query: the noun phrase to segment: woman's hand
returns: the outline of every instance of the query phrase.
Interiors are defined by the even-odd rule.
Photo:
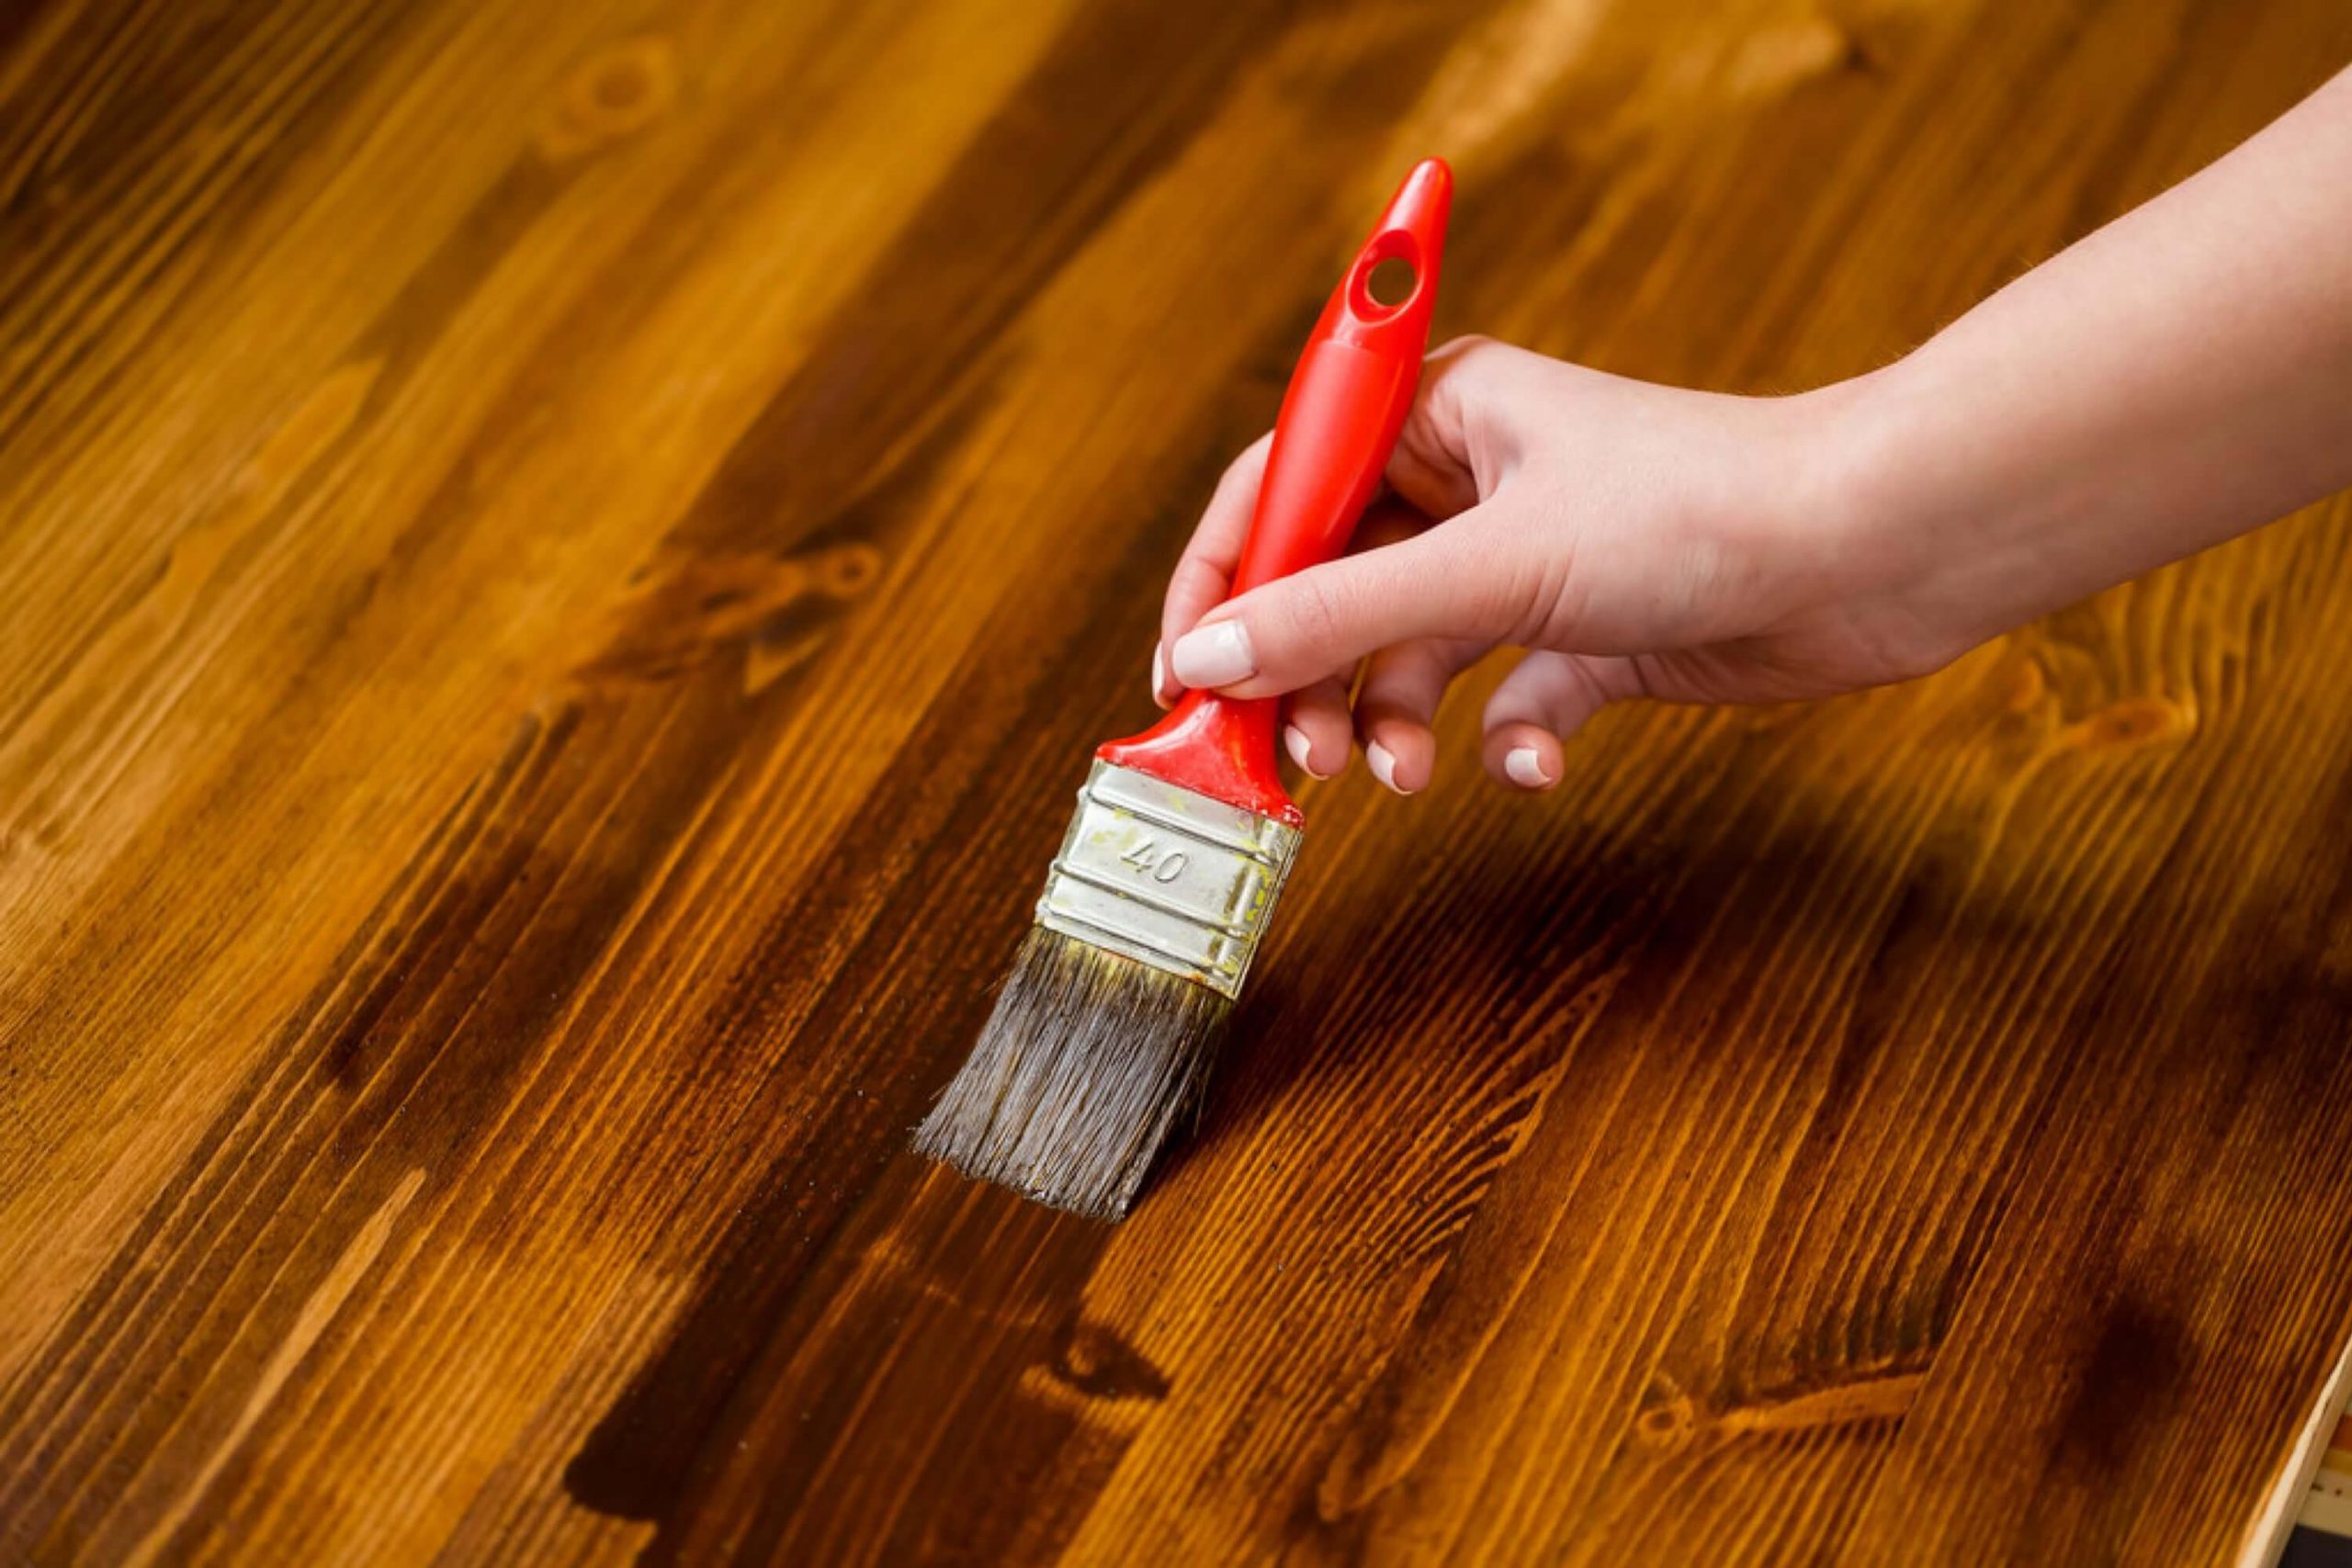
[[[1285,745],[1303,767],[1327,776],[1345,764],[1351,728],[1381,781],[1405,794],[1427,784],[1434,763],[1430,722],[1452,677],[1498,644],[1529,649],[1486,710],[1485,762],[1498,779],[1538,790],[1561,778],[1560,741],[1609,700],[1770,701],[1821,695],[1931,671],[1984,638],[2352,485],[2352,70],[2213,165],[2026,274],[1906,357],[1871,375],[1797,397],[1749,400],[1644,385],[1473,338],[1432,354],[1387,476],[1395,501],[1366,519],[1361,552],[1220,604],[1255,500],[1263,444],[1229,469],[1170,585],[1154,680],[1163,703],[1185,684],[1249,696],[1290,694]]]
[[[1170,584],[1154,683],[1163,704],[1191,685],[1247,696],[1288,694],[1284,745],[1308,773],[1328,777],[1346,764],[1352,731],[1383,784],[1408,795],[1428,784],[1435,762],[1431,721],[1450,681],[1500,644],[1529,649],[1486,707],[1484,761],[1498,781],[1541,790],[1562,776],[1560,743],[1605,702],[1639,695],[1686,701],[1770,701],[1830,694],[1932,670],[1965,646],[1914,613],[1874,570],[1881,556],[1841,548],[1842,412],[1857,396],[1849,387],[1788,399],[1747,399],[1672,389],[1601,374],[1482,339],[1464,339],[1433,353],[1387,474],[1392,495],[1365,519],[1357,553],[1221,604],[1256,498],[1267,445],[1261,439],[1228,468]],[[1351,711],[1349,683],[1361,662],[1364,671]]]

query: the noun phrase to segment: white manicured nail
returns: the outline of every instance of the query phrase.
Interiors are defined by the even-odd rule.
[[[1156,642],[1152,660],[1151,688],[1154,700],[1161,705],[1169,705],[1165,694],[1167,686],[1163,643]]]
[[[1193,689],[1216,689],[1245,680],[1257,671],[1246,628],[1237,620],[1225,620],[1199,626],[1181,637],[1170,651],[1170,661],[1177,679]]]
[[[1310,759],[1311,743],[1307,736],[1301,728],[1294,724],[1285,726],[1283,736],[1285,749],[1295,764],[1312,777],[1321,779],[1329,776],[1315,768]]]
[[[1506,757],[1505,773],[1513,783],[1529,789],[1543,789],[1554,782],[1545,774],[1538,751],[1532,745],[1511,749]]]
[[[1395,778],[1396,760],[1392,752],[1384,745],[1375,741],[1367,745],[1365,751],[1366,761],[1372,772],[1381,784],[1400,795],[1414,793],[1398,785]]]

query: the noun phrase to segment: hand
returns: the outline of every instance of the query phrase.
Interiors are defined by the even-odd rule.
[[[1295,761],[1319,778],[1345,766],[1352,732],[1382,783],[1405,795],[1427,785],[1435,762],[1431,719],[1452,678],[1498,645],[1529,649],[1486,706],[1484,763],[1498,781],[1543,790],[1562,777],[1561,742],[1607,702],[1638,696],[1692,702],[1773,701],[1826,694],[1926,671],[1965,647],[1905,604],[1896,552],[1844,548],[1839,441],[1860,383],[1787,399],[1749,399],[1685,391],[1619,378],[1482,339],[1459,339],[1432,354],[1386,477],[1393,495],[1364,519],[1358,553],[1222,603],[1255,501],[1268,443],[1256,443],[1227,469],[1173,576],[1166,599],[1154,694],[1165,705],[1189,684],[1250,697],[1286,693],[1284,742]],[[1351,713],[1349,682],[1363,667]]]
[[[1153,681],[1164,703],[1185,682],[1247,696],[1288,694],[1284,745],[1310,773],[1337,773],[1356,733],[1381,781],[1403,794],[1426,785],[1435,761],[1430,722],[1452,677],[1497,645],[1530,649],[1487,704],[1484,759],[1498,780],[1537,790],[1562,777],[1560,742],[1605,703],[1635,695],[1704,703],[1817,696],[1929,671],[1988,636],[2261,524],[2352,483],[2352,70],[2211,166],[2020,277],[1904,359],[1868,376],[1792,398],[1744,400],[1636,383],[1472,338],[1432,354],[1360,553],[1222,603],[1255,500],[1263,443],[1227,471],[1170,585]],[[1347,681],[1363,664],[1351,715]]]

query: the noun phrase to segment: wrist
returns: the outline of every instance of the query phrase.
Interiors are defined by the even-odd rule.
[[[1907,518],[1916,496],[1901,483],[1910,435],[1903,411],[1908,390],[1896,385],[1901,362],[1799,396],[1805,432],[1791,469],[1796,479],[1791,487],[1804,513],[1792,525],[1801,530],[1819,583],[1842,598],[1873,597],[1898,588],[1917,573],[1917,530]]]
[[[1808,608],[1827,610],[1869,631],[1892,680],[1929,672],[2008,625],[2006,583],[2032,574],[2030,564],[2002,545],[2006,511],[1990,466],[1967,464],[1936,428],[1935,369],[1914,355],[1868,373],[1782,400],[1798,429],[1787,460],[1785,547],[1811,589]]]

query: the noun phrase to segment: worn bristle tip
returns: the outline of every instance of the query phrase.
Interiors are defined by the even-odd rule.
[[[1012,1187],[1042,1202],[1098,1219],[1117,1221],[1128,1211],[1170,1131],[1200,1100],[1231,1008],[1228,999],[1201,985],[1038,926],[1028,932],[979,1041],[916,1134],[914,1148],[975,1177]]]

